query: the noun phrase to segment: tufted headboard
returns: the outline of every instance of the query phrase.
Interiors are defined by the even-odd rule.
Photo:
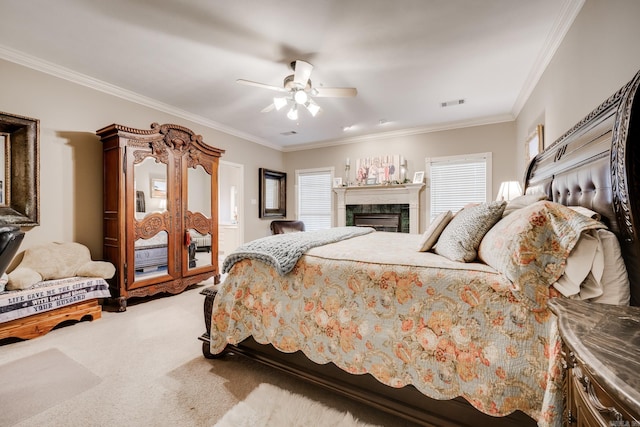
[[[619,239],[631,285],[631,305],[640,306],[640,234],[638,230],[640,215],[640,97],[638,90],[640,83],[640,71],[631,81],[608,99],[531,161],[527,168],[524,179],[525,193],[530,194],[545,193],[550,200],[570,206],[583,206],[599,213],[603,221]]]

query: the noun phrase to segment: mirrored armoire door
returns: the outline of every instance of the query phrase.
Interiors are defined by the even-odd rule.
[[[217,231],[214,227],[217,222],[217,190],[212,189],[216,186],[218,171],[218,162],[204,162],[200,159],[192,159],[192,161],[184,162],[186,166],[183,193],[187,197],[183,197],[185,239],[187,243],[185,264],[187,268],[186,275],[192,275],[217,264],[217,248],[218,242],[215,235]]]

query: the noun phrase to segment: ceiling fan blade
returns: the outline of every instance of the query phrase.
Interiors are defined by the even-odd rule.
[[[313,69],[313,66],[307,62],[300,60],[296,60],[294,68],[294,78],[293,82],[300,88],[303,89],[306,87]]]
[[[268,106],[261,110],[262,113],[267,113],[273,110],[275,107],[273,103],[272,103],[268,105]]]
[[[313,95],[317,97],[355,97],[357,94],[357,88],[340,88],[314,87],[313,91]]]
[[[269,85],[257,82],[241,79],[237,79],[236,82],[240,84],[258,87],[262,88],[276,91],[281,92],[288,92],[288,90],[284,88],[276,86]]]

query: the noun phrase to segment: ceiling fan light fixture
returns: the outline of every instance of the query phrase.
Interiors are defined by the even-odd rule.
[[[298,118],[298,114],[297,107],[298,106],[294,105],[287,114],[287,117],[291,120],[297,120]]]
[[[313,117],[314,117],[319,113],[320,109],[320,107],[311,99],[310,98],[308,102],[304,104],[305,106]]]
[[[280,110],[282,108],[287,105],[287,98],[285,97],[274,97],[273,99],[273,103],[276,109],[276,110]]]
[[[304,105],[309,99],[308,95],[307,94],[304,90],[296,90],[293,96],[293,98],[297,104],[302,105]]]

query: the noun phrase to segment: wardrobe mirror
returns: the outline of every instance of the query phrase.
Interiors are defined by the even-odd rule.
[[[189,168],[187,176],[188,197],[187,204],[187,218],[189,218],[186,229],[189,235],[188,240],[189,244],[188,251],[188,268],[191,269],[206,266],[211,266],[213,262],[212,255],[212,179],[211,175],[200,165],[193,168]]]
[[[167,187],[167,165],[159,162],[155,157],[149,155],[134,164],[133,176],[134,180],[134,190],[131,194],[133,198],[132,202],[135,207],[135,221],[136,234],[141,236],[134,243],[135,256],[134,267],[136,281],[166,274],[168,262],[169,237],[166,210],[167,212],[167,201],[170,196]]]

